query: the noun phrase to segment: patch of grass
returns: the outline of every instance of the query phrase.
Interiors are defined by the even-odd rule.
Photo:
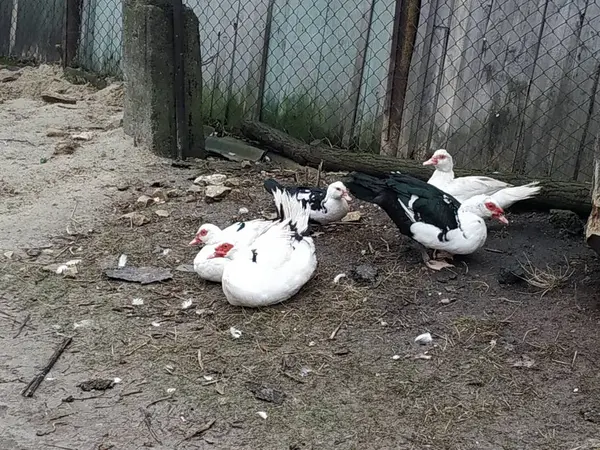
[[[524,279],[531,286],[541,289],[541,295],[542,297],[547,293],[553,290],[561,287],[567,283],[575,271],[570,265],[568,260],[565,257],[566,266],[564,267],[552,268],[547,265],[544,270],[533,265],[526,255],[526,263],[519,262],[525,273]]]

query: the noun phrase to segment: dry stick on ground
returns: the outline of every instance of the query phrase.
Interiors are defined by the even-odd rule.
[[[13,339],[17,338],[21,333],[22,331],[29,321],[32,315],[28,314],[27,315],[23,320],[17,332],[13,337]]]
[[[42,369],[31,381],[23,390],[21,393],[24,397],[32,397],[35,392],[45,377],[49,372],[60,357],[72,341],[72,337],[66,337],[54,353],[47,364]]]
[[[323,171],[359,171],[376,176],[394,171],[398,171],[408,174],[425,181],[432,175],[432,169],[422,165],[422,161],[408,160],[368,153],[349,152],[345,150],[320,146],[311,146],[285,133],[260,122],[246,120],[241,123],[241,131],[244,137],[258,142],[261,146],[281,155],[291,159],[298,163],[316,168],[323,162]],[[532,179],[523,176],[506,173],[489,173],[484,173],[503,181],[517,185],[524,184],[534,181],[540,181],[541,191],[535,198],[523,201],[512,207],[514,209],[569,209],[587,218],[591,209],[590,183],[567,181],[556,181],[545,178]],[[484,174],[466,170],[456,169],[455,174],[459,176]]]
[[[200,437],[214,425],[216,421],[216,419],[212,419],[207,422],[208,423],[203,424],[200,428],[184,438],[177,446],[178,446],[182,443],[196,437]]]

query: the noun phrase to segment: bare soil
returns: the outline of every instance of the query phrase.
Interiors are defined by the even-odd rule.
[[[509,215],[510,226],[491,225],[487,248],[457,262],[455,270],[431,273],[381,210],[369,205],[354,203],[363,216],[360,222],[329,226],[315,237],[319,261],[318,273],[296,297],[276,307],[252,310],[229,306],[220,288],[176,267],[191,263],[197,250],[187,246],[202,221],[224,226],[236,219],[260,217],[272,211],[272,201],[260,185],[266,175],[288,182],[315,182],[311,172],[283,170],[268,162],[243,169],[239,164],[218,161],[196,162],[189,168],[177,168],[135,146],[115,122],[121,112],[118,86],[97,94],[87,87],[69,85],[55,69],[32,69],[0,90],[0,211],[0,449],[292,449],[600,449],[599,260],[579,236],[572,236],[550,224],[544,214]],[[173,280],[146,285],[110,280],[102,272],[116,265],[120,254],[128,255],[127,265],[170,268]],[[193,178],[203,173],[225,173],[242,184],[221,202],[206,204],[202,193],[188,194]],[[19,394],[67,336],[74,339],[30,399]],[[48,127],[75,133],[91,130],[93,137],[69,154],[53,154],[60,138],[47,136]],[[38,97],[46,89],[26,87],[30,83],[54,83],[79,100],[73,108],[44,104]],[[539,288],[519,279],[513,284],[499,284],[500,270],[518,267],[519,262],[551,280]],[[356,283],[350,273],[359,264],[372,264],[379,272],[375,283]],[[159,189],[174,195],[164,203],[139,209],[135,199]],[[73,279],[43,269],[47,265],[81,259]],[[120,216],[135,210],[149,217],[150,223],[138,227]],[[417,345],[413,338],[428,331],[434,336],[432,344]],[[94,386],[106,390],[84,390],[86,380],[119,380]],[[237,340],[231,335],[231,326],[243,332]],[[169,211],[168,218],[154,214],[157,209]],[[326,182],[340,177],[336,174],[325,174]],[[348,274],[337,283],[332,282],[339,273]]]

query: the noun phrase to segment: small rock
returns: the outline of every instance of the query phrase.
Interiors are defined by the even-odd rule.
[[[83,382],[77,385],[77,387],[81,388],[83,391],[88,392],[93,390],[98,391],[104,391],[112,388],[115,384],[114,379],[94,379],[87,381]]]
[[[165,210],[159,209],[160,210],[156,210],[155,213],[157,216],[165,218],[170,216],[170,214],[169,212]]]
[[[47,92],[41,94],[42,100],[48,103],[55,103],[72,104],[76,104],[77,100],[71,97],[56,93]]]
[[[239,209],[238,213],[241,215],[248,214],[249,211],[248,208],[243,207]]]
[[[182,264],[178,266],[177,266],[175,270],[181,272],[194,272],[194,269],[193,265],[189,264]]]
[[[277,214],[275,213],[262,213],[263,217],[268,220],[275,220],[277,218]]]
[[[155,203],[155,202],[154,198],[147,195],[141,195],[136,201],[136,202],[139,206],[146,207],[150,206]]]
[[[425,345],[432,342],[433,339],[430,333],[428,332],[418,336],[415,338],[415,342],[421,344],[421,345]]]
[[[230,327],[230,331],[229,329],[231,336],[235,339],[237,339],[241,337],[242,333],[241,331],[234,327]]]
[[[285,394],[281,391],[253,382],[247,382],[246,385],[249,390],[254,394],[255,398],[261,400],[277,404],[282,404],[285,398]]]
[[[203,188],[194,184],[187,189],[187,193],[190,194],[198,194],[202,192],[203,192]]]
[[[22,74],[19,70],[18,72],[14,72],[9,74],[4,73],[0,75],[0,82],[5,83],[16,81]]]
[[[130,188],[130,185],[124,182],[121,182],[117,184],[116,187],[118,191],[125,191]]]
[[[446,305],[451,304],[453,300],[448,298],[444,298],[440,300],[440,303]]]
[[[231,188],[220,185],[210,185],[206,187],[205,196],[205,200],[207,203],[219,201],[223,199],[231,190]]]
[[[535,365],[535,361],[528,356],[526,355],[521,355],[520,357],[516,358],[511,358],[507,361],[514,367],[523,368],[531,368]]]
[[[241,179],[237,178],[229,178],[224,181],[224,185],[228,187],[233,187],[231,188],[239,187],[241,184]]]
[[[375,282],[378,274],[378,268],[370,264],[361,264],[352,270],[351,274],[353,279],[358,282],[362,282],[373,283]]]
[[[244,168],[248,168],[252,167],[252,163],[250,161],[246,160],[245,160],[241,162],[241,167]]]
[[[127,219],[131,222],[130,223],[138,227],[148,223],[150,222],[150,219],[144,215],[138,212],[132,212],[121,216],[121,219]]]
[[[550,223],[554,225],[557,228],[565,231],[570,234],[575,235],[582,235],[584,228],[584,224],[577,214],[569,210],[552,209],[550,210],[549,219]]]
[[[362,217],[360,212],[358,211],[350,211],[345,217],[341,219],[341,222],[355,222],[360,221],[361,217]]]
[[[154,267],[134,267],[130,266],[125,268],[105,270],[104,274],[110,278],[139,283],[143,285],[172,279],[172,274],[170,269],[166,269]]]
[[[144,300],[141,298],[134,298],[132,301],[132,305],[135,306],[140,306],[144,305]]]
[[[167,199],[168,198],[174,198],[181,197],[184,195],[183,191],[182,191],[178,189],[171,189],[166,192]]]
[[[266,412],[262,411],[258,411],[257,413],[261,418],[266,420],[268,416]]]
[[[523,282],[525,278],[525,273],[521,266],[516,266],[501,268],[497,276],[497,280],[499,284],[504,284],[508,285],[517,284]]]
[[[199,185],[223,185],[227,178],[227,176],[222,174],[213,174],[211,175],[202,175],[196,178],[192,183]]]
[[[72,138],[75,140],[88,141],[92,140],[94,136],[92,132],[91,132],[88,131],[73,135]]]
[[[56,129],[52,128],[48,128],[50,129],[47,129],[46,134],[47,137],[63,137],[68,136],[69,133],[63,130]]]
[[[62,141],[58,142],[55,146],[54,155],[69,155],[73,154],[80,145],[79,143],[69,139]]]
[[[152,198],[155,199],[155,202],[166,202],[167,200],[167,196],[165,192],[161,189],[160,188],[155,190],[154,191],[152,194]]]

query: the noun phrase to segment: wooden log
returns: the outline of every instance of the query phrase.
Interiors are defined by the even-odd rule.
[[[587,222],[586,233],[586,240],[589,246],[595,250],[600,256],[600,138],[597,136],[595,145],[594,168],[594,173],[592,193],[591,197],[592,209]]]
[[[358,153],[332,148],[308,145],[290,136],[263,123],[254,121],[243,121],[241,125],[242,134],[247,138],[258,142],[260,146],[280,154],[301,164],[317,168],[322,161],[324,171],[359,171],[376,176],[392,171],[399,171],[426,181],[432,175],[432,169],[422,165],[421,161],[408,160],[369,153]],[[585,218],[591,212],[590,193],[591,183],[564,181],[557,181],[541,178],[529,179],[521,175],[493,173],[475,173],[471,171],[455,169],[456,176],[477,175],[487,175],[506,182],[517,185],[525,184],[535,181],[539,181],[542,188],[540,194],[535,198],[520,202],[511,209],[524,210],[538,210],[561,209],[570,210]]]

